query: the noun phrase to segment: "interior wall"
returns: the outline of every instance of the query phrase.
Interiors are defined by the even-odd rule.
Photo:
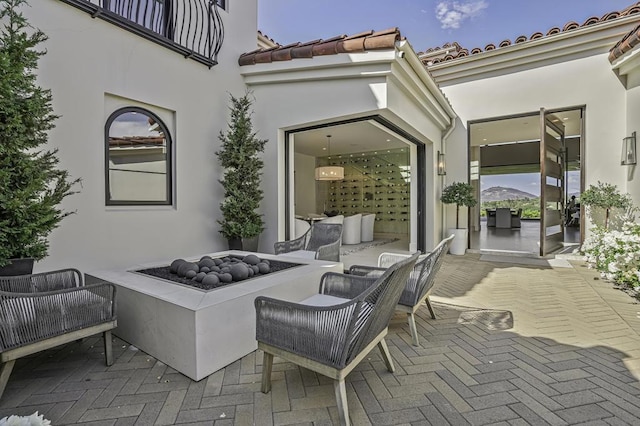
[[[310,213],[321,213],[317,210],[316,201],[316,185],[314,169],[316,165],[316,161],[315,157],[298,153],[294,153],[294,180],[295,190],[294,188],[295,214],[305,216]]]

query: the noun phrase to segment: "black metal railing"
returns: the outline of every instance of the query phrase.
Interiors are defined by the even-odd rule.
[[[224,27],[219,11],[219,6],[222,0],[60,0],[89,13],[93,17],[102,19],[182,54],[186,57],[191,58],[205,64],[210,67],[217,64],[217,56],[222,46],[224,35]]]

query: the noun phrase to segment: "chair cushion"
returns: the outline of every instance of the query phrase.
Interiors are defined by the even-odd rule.
[[[282,255],[291,257],[295,257],[309,259],[315,259],[316,253],[316,251],[302,250],[295,250],[297,251],[293,251],[286,253],[280,254]]]
[[[316,294],[300,302],[302,304],[312,306],[330,306],[339,305],[350,301],[350,299],[341,298],[329,295],[320,294]]]

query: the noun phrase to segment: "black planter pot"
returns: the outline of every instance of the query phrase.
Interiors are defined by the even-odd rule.
[[[258,250],[259,236],[249,238],[232,238],[228,239],[229,250],[235,250],[257,252]]]
[[[8,276],[25,275],[33,273],[34,259],[32,258],[21,258],[19,259],[10,259],[9,261],[10,263],[3,267],[0,267],[0,276]]]

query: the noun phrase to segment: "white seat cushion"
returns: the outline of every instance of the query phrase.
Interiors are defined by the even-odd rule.
[[[344,303],[350,301],[349,299],[342,298],[329,295],[320,294],[316,294],[300,302],[302,304],[312,306],[330,306],[339,305]]]
[[[291,257],[295,257],[309,259],[315,259],[316,253],[315,251],[301,250],[295,250],[297,251],[286,252],[288,253],[283,253],[280,255]]]

